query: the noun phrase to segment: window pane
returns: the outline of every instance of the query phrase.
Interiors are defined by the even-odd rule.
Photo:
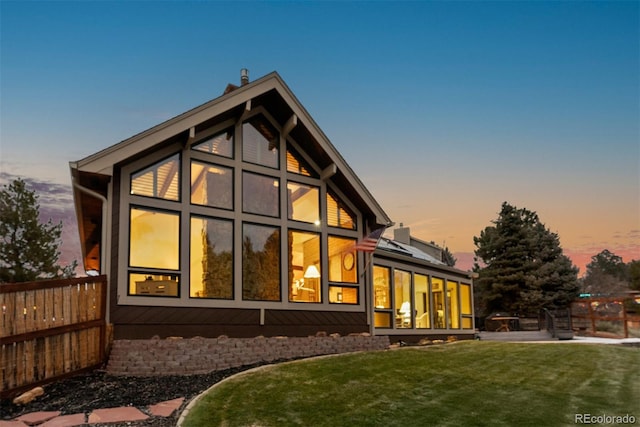
[[[131,273],[129,275],[129,294],[133,295],[152,296],[156,296],[165,297],[170,296],[177,297],[179,294],[179,275],[161,275],[153,274]]]
[[[429,328],[430,326],[429,299],[428,284],[428,279],[426,275],[416,274],[414,276],[416,321],[416,328]]]
[[[243,300],[257,300],[280,301],[280,232],[278,228],[248,224],[243,224],[243,231]]]
[[[461,311],[461,314],[466,315],[472,315],[472,306],[471,287],[469,284],[465,284],[461,283],[460,286]]]
[[[434,305],[433,322],[434,328],[439,329],[444,329],[446,324],[445,321],[444,302],[444,298],[443,294],[444,290],[444,280],[439,278],[432,278],[432,289]]]
[[[169,158],[131,175],[131,194],[177,201],[181,198],[179,196],[180,156],[177,154]]]
[[[358,304],[358,288],[352,287],[347,287],[329,286],[329,302],[331,303],[354,304]]]
[[[459,308],[457,282],[447,281],[447,301],[448,313],[450,321],[450,327],[454,329],[460,329],[459,317],[460,313]]]
[[[230,158],[233,158],[233,147],[234,141],[232,128],[217,134],[210,138],[198,143],[192,147],[192,149],[209,153]]]
[[[290,172],[306,176],[317,176],[311,172],[312,170],[306,163],[292,148],[287,148],[287,171]]]
[[[233,228],[232,221],[192,217],[191,221],[190,282],[190,297],[233,299]]]
[[[339,200],[337,196],[327,191],[327,224],[330,226],[356,230],[356,218],[354,214]]]
[[[357,253],[353,248],[356,242],[356,239],[328,236],[328,243],[329,265],[329,281],[335,282],[358,283],[357,264]]]
[[[320,224],[319,205],[319,189],[316,187],[290,182],[287,183],[288,203],[288,218],[294,220],[311,223]]]
[[[288,262],[289,288],[289,300],[299,302],[322,302],[320,262],[320,238],[318,234],[305,232],[293,231],[288,231],[288,238],[289,253]]]
[[[208,206],[226,209],[233,209],[233,169],[220,166],[193,161],[191,165],[191,203]]]
[[[473,327],[473,319],[470,317],[463,317],[462,320],[462,329],[472,329]]]
[[[394,272],[394,286],[395,300],[396,322],[396,327],[401,328],[411,328],[413,324],[412,317],[413,310],[411,306],[411,272],[396,269]]]
[[[243,212],[279,217],[279,205],[280,201],[279,194],[279,180],[276,178],[245,172],[243,174],[243,192],[242,196],[243,204]]]
[[[377,328],[391,328],[391,313],[385,312],[375,312],[374,315],[374,326]]]
[[[242,144],[243,150],[243,160],[247,162],[258,164],[273,168],[279,168],[279,134],[266,118],[262,116],[256,116],[243,124],[243,140]]]
[[[179,270],[179,215],[140,208],[131,208],[130,217],[130,257],[129,262],[130,266],[164,269]]]
[[[374,291],[374,305],[376,309],[391,309],[391,291],[390,268],[374,265],[373,269]]]

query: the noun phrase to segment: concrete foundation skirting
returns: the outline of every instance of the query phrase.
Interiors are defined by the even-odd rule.
[[[381,350],[388,348],[390,344],[388,336],[374,336],[364,333],[345,336],[334,334],[330,336],[284,337],[229,338],[225,336],[214,338],[203,338],[199,337],[187,339],[177,338],[138,340],[114,340],[107,366],[107,373],[114,375],[145,376],[203,374],[242,366],[314,356],[362,351]]]

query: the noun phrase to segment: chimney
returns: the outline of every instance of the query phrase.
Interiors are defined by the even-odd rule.
[[[243,86],[249,83],[249,78],[248,69],[244,68],[242,68],[241,71],[241,86]]]
[[[408,245],[410,245],[410,228],[408,227],[404,227],[402,223],[400,223],[400,227],[395,229],[394,230],[394,240],[401,243]]]

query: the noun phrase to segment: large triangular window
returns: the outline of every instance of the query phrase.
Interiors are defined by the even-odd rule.
[[[178,153],[174,155],[131,175],[131,194],[136,195],[176,201],[180,200],[179,184],[180,178],[180,157]]]
[[[327,191],[327,223],[329,226],[355,230],[356,228],[356,216],[332,191]]]

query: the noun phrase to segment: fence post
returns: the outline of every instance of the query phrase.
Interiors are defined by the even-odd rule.
[[[596,327],[595,316],[593,312],[592,303],[590,300],[586,303],[588,304],[588,309],[590,321],[591,322],[592,332],[594,335],[596,332]]]

